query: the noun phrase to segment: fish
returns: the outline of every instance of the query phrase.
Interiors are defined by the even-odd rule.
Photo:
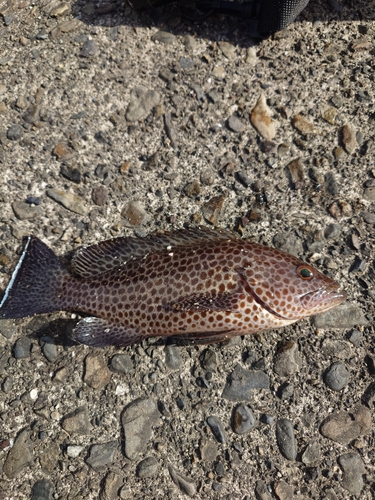
[[[109,345],[125,347],[151,337],[160,337],[199,344],[221,342],[237,335],[245,335],[285,326],[307,317],[335,307],[347,298],[337,283],[300,259],[277,249],[245,240],[231,230],[190,227],[172,232],[158,233],[141,238],[133,237],[119,237],[77,249],[68,268],[48,246],[35,236],[29,236],[0,303],[0,319],[20,318],[58,311],[72,311],[83,315],[71,334],[74,341],[90,346],[101,347]]]

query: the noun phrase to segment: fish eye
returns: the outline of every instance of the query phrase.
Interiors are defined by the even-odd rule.
[[[314,274],[311,269],[306,266],[302,266],[304,265],[297,267],[297,272],[298,276],[304,280],[310,280],[313,278]]]

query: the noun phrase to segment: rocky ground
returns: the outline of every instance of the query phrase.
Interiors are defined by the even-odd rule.
[[[157,230],[173,230],[193,223],[235,229],[244,237],[292,252],[335,278],[348,292],[348,301],[333,312],[289,327],[212,346],[162,346],[152,340],[124,349],[96,349],[74,344],[68,338],[77,316],[63,313],[0,322],[0,499],[158,499],[191,497],[209,499],[373,499],[375,490],[373,408],[375,399],[374,306],[375,147],[374,2],[325,2],[313,1],[292,26],[264,41],[251,40],[245,20],[214,15],[195,24],[182,16],[179,9],[169,7],[141,16],[120,2],[106,3],[1,0],[0,99],[0,287],[4,289],[21,250],[24,235],[35,234],[62,256],[83,245],[121,235],[143,236]]]

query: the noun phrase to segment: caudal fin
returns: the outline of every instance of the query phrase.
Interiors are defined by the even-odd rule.
[[[20,318],[37,314],[51,312],[65,309],[63,293],[63,286],[66,281],[70,279],[70,273],[50,248],[49,248],[40,240],[33,236],[29,236],[19,261],[13,273],[0,305],[0,318],[6,319],[15,318]]]

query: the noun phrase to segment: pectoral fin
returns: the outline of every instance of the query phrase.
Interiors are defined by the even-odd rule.
[[[92,317],[86,317],[79,322],[72,333],[72,339],[78,342],[89,346],[100,347],[111,345],[124,347],[141,341],[142,337],[138,331],[138,330],[100,318]]]

